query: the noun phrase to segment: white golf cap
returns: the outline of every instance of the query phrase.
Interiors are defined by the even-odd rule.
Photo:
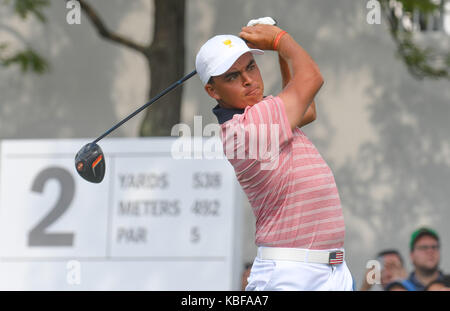
[[[233,35],[217,35],[207,41],[200,49],[196,57],[196,69],[203,84],[206,85],[211,77],[220,75],[226,72],[240,56],[248,52],[260,55],[265,53],[262,50],[249,48],[243,39]]]

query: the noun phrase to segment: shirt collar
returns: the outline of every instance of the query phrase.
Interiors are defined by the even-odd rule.
[[[416,272],[411,272],[410,276],[409,277],[409,281],[413,283],[417,290],[424,290],[425,288],[425,286],[416,278],[415,273]],[[444,273],[443,275],[442,271],[439,271],[439,274],[436,280],[442,280],[444,277]]]
[[[218,105],[216,105],[212,110],[212,111],[216,116],[220,125],[232,119],[235,114],[240,114],[244,113],[245,109],[237,109],[223,108]]]
[[[416,287],[416,290],[422,290],[424,289],[424,285],[419,282],[415,276],[415,273],[413,272],[412,271],[409,277],[409,281]]]

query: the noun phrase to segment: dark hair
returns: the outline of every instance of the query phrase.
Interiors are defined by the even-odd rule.
[[[437,233],[437,232],[432,229],[425,227],[421,227],[412,233],[411,239],[410,242],[410,251],[413,252],[416,243],[421,237],[425,236],[429,236],[433,238],[439,243],[439,237]]]
[[[211,76],[207,83],[208,84],[214,84],[214,81],[213,76]]]
[[[400,287],[406,290],[408,289],[403,285],[404,284],[400,281],[394,281],[386,285],[385,290],[386,291],[390,291],[394,288],[396,287]]]
[[[431,282],[425,287],[424,291],[428,291],[432,285],[439,284],[443,285],[444,286],[448,287],[448,284],[445,283],[444,280],[435,280]]]
[[[383,256],[392,254],[398,256],[399,259],[403,267],[404,264],[403,259],[401,255],[397,250],[393,249],[387,249],[389,250],[384,250],[378,253],[377,257],[383,257]]]

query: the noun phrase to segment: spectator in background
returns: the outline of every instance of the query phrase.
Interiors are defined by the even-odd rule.
[[[241,290],[244,291],[248,283],[248,277],[249,277],[252,265],[252,263],[248,262],[244,264],[244,270],[242,275]]]
[[[386,286],[394,281],[406,278],[407,274],[404,268],[403,259],[399,252],[396,250],[390,249],[379,252],[377,256],[377,260],[381,265],[381,279],[380,279],[383,290],[387,290]],[[371,289],[373,284],[369,284],[369,281],[367,277],[368,273],[373,270],[369,269],[366,273],[363,282],[363,284],[360,290],[362,291],[366,291]]]
[[[434,281],[438,280],[440,281],[444,279],[443,273],[439,270],[440,256],[440,243],[438,234],[430,228],[422,227],[413,232],[410,242],[410,258],[415,270],[410,274],[409,278],[403,281],[402,283],[409,291],[423,291],[430,284]]]
[[[399,280],[395,281],[394,281],[386,285],[385,290],[386,291],[408,291],[408,289],[404,286],[402,281],[397,281]]]
[[[433,281],[429,284],[427,286],[425,289],[427,291],[450,291],[450,275],[445,275],[442,280],[437,280]]]

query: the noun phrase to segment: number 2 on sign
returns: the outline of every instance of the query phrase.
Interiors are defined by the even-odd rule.
[[[46,228],[48,227],[64,214],[70,205],[73,199],[75,191],[75,183],[71,174],[65,169],[58,167],[49,167],[39,173],[39,174],[34,181],[31,190],[38,193],[43,193],[44,187],[49,180],[55,179],[61,184],[61,192],[58,201],[52,210],[29,232],[28,239],[28,246],[32,247],[47,246],[73,246],[74,233],[47,233]]]

